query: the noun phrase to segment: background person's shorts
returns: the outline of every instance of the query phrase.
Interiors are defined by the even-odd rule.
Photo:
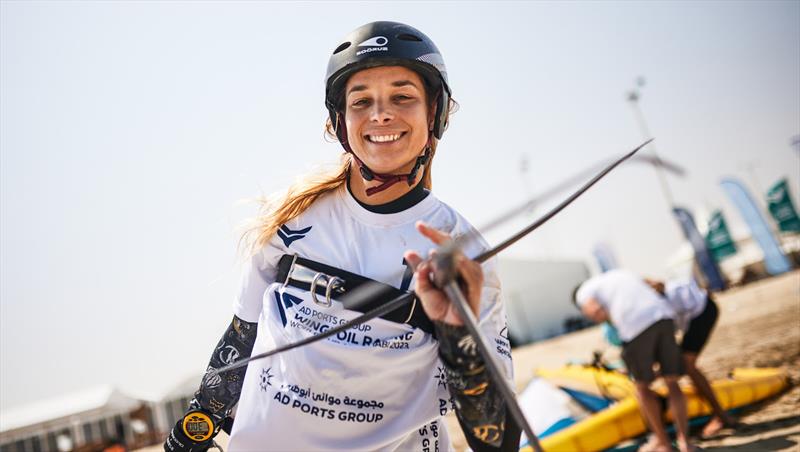
[[[702,313],[690,321],[688,328],[682,339],[681,348],[684,352],[699,354],[707,342],[718,318],[718,308],[711,296],[708,296],[706,306]]]
[[[680,376],[683,372],[681,351],[674,338],[675,330],[673,319],[663,319],[653,324],[633,339],[623,345],[622,357],[634,381],[649,383],[655,379],[653,368],[655,362],[659,362],[662,375]]]

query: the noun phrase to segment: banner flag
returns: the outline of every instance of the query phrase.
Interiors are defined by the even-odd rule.
[[[592,252],[602,273],[604,273],[612,269],[618,268],[617,261],[613,252],[608,244],[600,242],[596,244]]]
[[[726,257],[736,253],[737,249],[731,236],[725,220],[720,210],[715,210],[710,217],[708,224],[708,230],[705,237],[705,241],[708,249],[715,260],[719,262]]]
[[[781,232],[800,232],[800,219],[790,197],[788,182],[783,178],[770,188],[767,193],[767,201],[769,212],[777,223]]]
[[[705,240],[697,229],[694,219],[689,211],[680,207],[674,207],[673,212],[680,224],[686,238],[690,243],[694,251],[695,260],[703,273],[708,284],[708,288],[713,291],[724,290],[726,286],[724,279],[715,261],[707,249]]]
[[[770,275],[776,275],[789,271],[792,266],[772,234],[764,218],[758,209],[747,189],[737,180],[733,178],[724,178],[720,184],[738,210],[750,229],[753,238],[759,245],[763,251],[766,270]]]

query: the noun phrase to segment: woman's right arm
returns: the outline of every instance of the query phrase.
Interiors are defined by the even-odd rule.
[[[245,373],[247,368],[243,367],[220,375],[215,372],[219,368],[250,356],[256,339],[257,323],[247,322],[234,315],[231,323],[221,338],[213,352],[205,374],[200,385],[189,405],[189,410],[176,424],[164,443],[165,450],[169,452],[178,451],[204,451],[211,447],[213,438],[219,431],[225,418],[230,415],[239,398]]]
[[[178,421],[164,443],[164,447],[167,452],[185,451],[204,451],[212,446],[213,438],[219,431],[223,422],[238,402],[247,366],[219,375],[215,370],[239,360],[250,357],[256,340],[258,320],[261,310],[263,295],[274,278],[274,265],[269,265],[263,249],[246,263],[241,284],[241,290],[234,304],[234,317],[214,349],[206,371],[185,415]]]

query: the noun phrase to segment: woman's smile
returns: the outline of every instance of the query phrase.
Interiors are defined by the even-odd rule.
[[[375,133],[365,135],[366,139],[372,143],[381,144],[390,144],[395,142],[399,140],[406,135],[406,132],[395,133],[379,132],[373,132]]]
[[[392,174],[409,171],[413,167],[417,157],[423,152],[428,141],[429,129],[429,109],[427,103],[427,95],[422,78],[414,71],[402,66],[383,66],[359,71],[350,77],[346,85],[346,96],[345,119],[349,143],[355,155],[371,170],[377,173]]]

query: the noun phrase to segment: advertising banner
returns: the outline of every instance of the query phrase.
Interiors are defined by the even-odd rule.
[[[708,223],[708,230],[705,237],[707,247],[713,258],[718,262],[727,257],[736,253],[737,249],[729,231],[725,220],[720,210],[717,210],[712,213]]]
[[[695,260],[705,277],[708,284],[708,288],[713,291],[724,290],[726,286],[723,278],[715,260],[713,259],[706,246],[705,240],[698,230],[691,214],[688,210],[680,207],[674,207],[673,212],[681,226],[685,236],[692,246],[694,253]]]
[[[768,209],[773,218],[779,226],[780,231],[787,232],[800,232],[800,219],[790,197],[788,182],[783,178],[770,188],[767,193],[767,201]]]
[[[726,178],[721,181],[721,186],[739,211],[749,228],[753,238],[759,245],[763,252],[766,271],[771,275],[780,274],[791,270],[791,264],[782,251],[777,241],[770,231],[766,221],[760,212],[747,189],[737,180],[733,178]]]

